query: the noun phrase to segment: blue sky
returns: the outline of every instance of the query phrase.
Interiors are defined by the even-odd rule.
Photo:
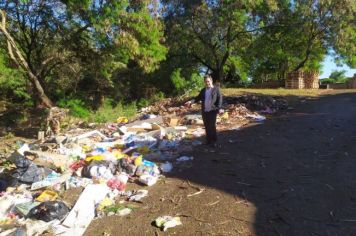
[[[338,67],[333,61],[333,57],[331,56],[327,56],[324,61],[323,63],[322,74],[318,77],[321,78],[328,78],[332,71],[337,70],[345,70],[347,71],[346,74],[347,77],[351,77],[356,73],[356,69],[352,69],[346,65],[341,66],[343,67]]]

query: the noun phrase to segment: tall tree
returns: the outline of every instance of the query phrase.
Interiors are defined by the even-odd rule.
[[[65,0],[51,1],[34,0],[30,1],[21,1],[17,0],[12,2],[1,2],[0,7],[6,11],[8,20],[7,31],[13,39],[12,48],[19,48],[14,52],[23,57],[22,63],[27,70],[31,81],[35,81],[34,86],[36,95],[40,95],[39,100],[47,106],[53,105],[50,99],[42,99],[46,93],[54,97],[58,90],[72,92],[79,90],[85,91],[87,96],[92,92],[102,94],[108,89],[113,87],[111,78],[116,70],[126,68],[128,64],[134,62],[146,72],[154,70],[165,57],[166,48],[160,43],[163,37],[162,26],[157,18],[152,15],[146,3],[135,10],[132,1],[98,1],[94,0],[74,1]]]
[[[45,93],[39,77],[39,71],[34,70],[34,66],[31,62],[30,58],[31,50],[33,50],[33,44],[36,44],[30,39],[34,38],[25,38],[25,43],[29,46],[27,51],[23,50],[22,52],[14,38],[7,29],[6,18],[6,13],[4,10],[0,10],[1,16],[1,22],[0,29],[3,34],[8,46],[8,51],[10,56],[14,61],[18,65],[27,72],[29,80],[33,85],[34,89],[36,90],[36,94],[41,102],[47,107],[53,106],[53,103]],[[22,19],[22,23],[23,29],[27,30],[26,21]],[[17,15],[18,19],[22,18]],[[40,64],[45,64],[44,61]],[[33,23],[37,25],[37,22]],[[30,24],[34,22],[30,22]],[[33,33],[32,31],[29,33]],[[25,55],[24,57],[23,52]]]
[[[251,35],[259,29],[258,25],[253,24],[254,22],[250,20],[250,15],[253,9],[261,3],[261,1],[234,1],[230,0],[224,1],[211,1],[197,0],[193,1],[177,0],[169,0],[164,1],[166,13],[165,17],[167,24],[167,35],[171,49],[171,53],[174,55],[188,56],[213,75],[214,80],[219,81],[223,81],[225,77],[224,72],[224,68],[228,62],[239,60],[245,56],[247,46],[251,43]],[[236,58],[233,60],[229,59]]]
[[[355,40],[350,37],[350,34],[355,33],[354,21],[355,9],[355,4],[348,0],[329,1],[325,0],[302,0],[292,1],[280,0],[276,2],[276,7],[273,11],[267,10],[261,6],[255,13],[262,21],[271,24],[278,25],[278,27],[268,28],[264,28],[256,38],[250,48],[251,76],[256,80],[260,80],[273,78],[278,79],[284,78],[287,72],[301,70],[299,69],[317,71],[321,69],[321,64],[326,54],[334,52],[342,58],[352,58],[351,55],[355,55],[355,46],[350,46]],[[344,47],[347,45],[351,47]]]

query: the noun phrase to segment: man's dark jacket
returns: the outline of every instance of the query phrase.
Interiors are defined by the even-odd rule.
[[[212,109],[210,110],[218,111],[222,106],[222,96],[219,87],[213,87],[212,90],[211,94],[212,102]],[[202,101],[201,102],[202,111],[205,111],[205,94],[206,88],[203,88],[198,95],[194,100],[195,102],[200,101]]]

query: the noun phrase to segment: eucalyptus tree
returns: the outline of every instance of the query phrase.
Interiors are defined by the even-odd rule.
[[[0,6],[8,22],[2,29],[6,29],[7,34],[3,33],[6,37],[1,37],[12,45],[10,53],[17,47],[15,60],[28,72],[30,82],[37,81],[34,85],[34,94],[38,96],[38,100],[48,107],[54,104],[46,94],[51,94],[53,99],[57,91],[62,92],[73,93],[80,91],[88,97],[92,94],[97,93],[101,94],[113,87],[112,74],[119,69],[126,68],[129,63],[135,63],[146,72],[154,70],[165,57],[166,48],[160,43],[163,37],[162,26],[157,18],[152,15],[146,3],[135,9],[130,1],[107,1],[85,0],[81,1],[57,0],[50,1],[34,0],[20,1],[16,0],[11,2],[6,1],[0,2]]]
[[[44,80],[46,76],[56,64],[57,53],[47,50],[46,44],[52,41],[52,43],[56,41],[56,36],[60,30],[60,17],[52,18],[52,10],[58,7],[52,3],[48,4],[44,1],[6,1],[0,3],[1,11],[1,25],[0,29],[2,33],[2,37],[6,42],[8,53],[15,63],[27,73],[27,77],[33,86],[33,93],[35,100],[39,100],[43,104],[48,107],[53,105],[52,101],[47,95],[45,89],[45,82]]]

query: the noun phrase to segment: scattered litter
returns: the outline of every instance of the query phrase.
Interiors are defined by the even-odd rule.
[[[202,145],[202,142],[198,140],[194,140],[191,144],[194,146],[197,146]]]
[[[157,182],[158,178],[157,176],[153,176],[148,174],[143,174],[145,175],[141,175],[139,178],[139,181],[144,184],[148,186],[152,186],[153,185]]]
[[[27,216],[32,219],[43,220],[41,221],[49,222],[56,219],[61,220],[65,218],[69,211],[69,208],[63,202],[59,201],[46,201],[48,202],[44,202],[30,210]]]
[[[86,138],[87,138],[91,136],[95,136],[96,135],[100,137],[105,140],[106,139],[108,138],[100,132],[96,130],[94,130],[89,132],[88,132],[77,136],[72,138],[71,139],[72,143],[73,142]]]
[[[62,233],[68,235],[83,235],[83,234],[90,223],[95,216],[95,206],[101,202],[109,192],[109,188],[107,186],[98,184],[91,184],[93,185],[88,185],[80,196],[75,205],[71,210],[69,214],[66,218],[62,224],[56,227],[55,234],[60,234]]]
[[[40,194],[36,199],[37,201],[42,202],[53,201],[57,199],[58,195],[56,192],[50,190],[46,190]]]
[[[109,187],[112,189],[115,189],[119,191],[124,191],[126,187],[127,179],[128,181],[128,176],[125,174],[121,174],[118,176],[116,176],[108,180],[107,185]]]
[[[258,111],[261,113],[265,113],[270,114],[275,113],[275,110],[271,109],[270,107],[266,107],[266,109]]]
[[[49,222],[47,222],[39,220],[26,219],[22,224],[26,226],[23,229],[22,227],[17,229],[16,235],[44,235],[42,234],[49,230],[50,230],[52,226],[58,225],[60,221],[58,220],[53,220]]]
[[[262,121],[266,120],[266,117],[261,115],[252,114],[248,114],[247,117],[250,118],[251,118],[256,121]]]
[[[32,208],[33,208],[41,204],[40,202],[33,202],[32,201],[28,202],[22,203],[15,205],[15,211],[22,215],[22,216],[26,217]]]
[[[187,197],[191,197],[202,193],[205,189],[203,188],[199,190],[199,191],[192,194],[188,194]]]
[[[132,211],[133,210],[129,208],[125,208],[121,210],[119,210],[117,211],[117,215],[121,216],[125,216],[130,214]]]
[[[136,202],[140,201],[140,200],[148,195],[148,190],[136,190],[138,191],[133,191],[131,195],[129,197],[129,201],[136,201]]]
[[[180,219],[180,217],[164,216],[162,216],[155,219],[154,224],[158,227],[162,229],[163,231],[167,231],[168,228],[171,228],[180,225],[182,225],[182,223]]]
[[[17,151],[17,152],[23,156],[25,151],[30,151],[29,145],[26,143],[22,145]]]
[[[160,168],[163,173],[167,173],[172,171],[173,167],[172,163],[171,163],[167,161],[167,162],[161,164],[160,167]]]
[[[191,161],[195,158],[193,157],[186,156],[182,156],[176,159],[176,161],[180,162],[187,161]]]
[[[121,117],[117,118],[117,123],[121,124],[125,124],[128,123],[128,119],[125,117]]]

